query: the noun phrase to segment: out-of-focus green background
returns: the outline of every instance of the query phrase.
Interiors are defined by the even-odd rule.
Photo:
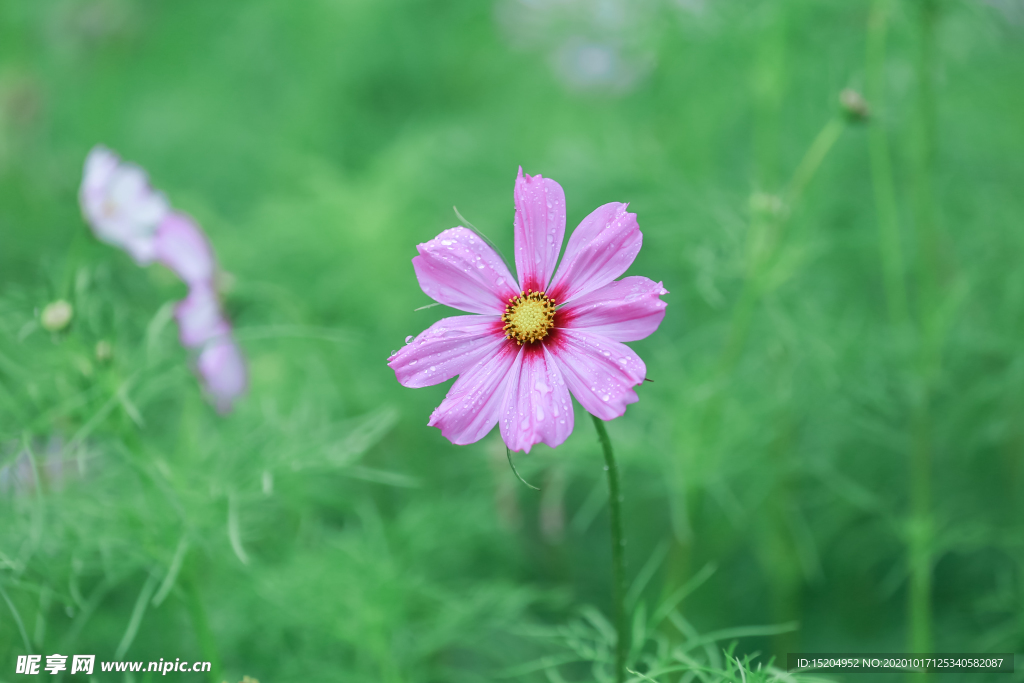
[[[659,681],[693,680],[691,672],[657,673],[688,661],[728,669],[724,646],[763,662],[796,651],[1022,651],[1024,638],[1024,5],[1018,0],[256,0],[250,1],[6,0],[0,8],[0,577],[0,681],[13,681],[17,654],[92,653],[100,660],[211,659],[213,675],[170,674],[182,680],[427,682],[607,680],[610,561],[603,462],[593,429],[577,405],[576,432],[557,451],[541,446],[516,460],[532,491],[511,473],[497,432],[473,446],[454,447],[425,422],[448,388],[402,389],[384,362],[393,349],[450,311],[425,306],[410,263],[417,244],[458,223],[452,205],[509,254],[516,168],[556,179],[566,191],[570,229],[600,203],[628,200],[644,231],[644,249],[629,272],[665,281],[670,306],[657,334],[633,345],[654,381],[609,429],[623,468],[635,668]],[[92,238],[75,198],[85,154],[99,142],[147,168],[155,185],[206,228],[227,274],[227,303],[251,369],[251,390],[232,415],[221,419],[204,401],[168,313],[185,288],[158,265],[141,270],[124,254]],[[74,305],[72,326],[54,335],[39,327],[39,310],[58,298]],[[854,122],[838,105],[847,86],[866,95],[871,116]],[[157,678],[96,673],[96,680],[149,681]],[[99,341],[112,345],[112,359],[96,358]]]

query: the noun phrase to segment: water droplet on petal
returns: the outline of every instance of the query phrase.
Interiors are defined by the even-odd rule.
[[[412,342],[414,338],[412,335],[410,335],[405,338],[405,343],[408,344]]]

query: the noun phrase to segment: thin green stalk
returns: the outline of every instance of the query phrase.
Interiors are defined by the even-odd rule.
[[[622,494],[621,494],[618,467],[614,457],[611,443],[603,421],[595,416],[592,416],[605,457],[609,489],[609,502],[612,548],[613,574],[613,596],[617,636],[616,645],[616,683],[623,683],[626,678],[626,661],[629,644],[628,622],[625,607],[626,583],[624,563],[625,538],[623,533],[621,513]]]
[[[935,34],[938,11],[935,0],[918,0],[919,37],[916,64],[917,82],[912,185],[914,197],[916,235],[923,263],[920,269],[920,285],[923,303],[930,308],[934,307],[941,271],[932,177],[934,162],[934,144],[936,136],[936,103],[933,81],[935,57]]]
[[[924,329],[911,330],[904,260],[900,240],[897,203],[887,136],[879,120],[879,112],[884,116],[884,77],[886,38],[891,0],[874,0],[869,14],[866,59],[868,97],[876,113],[869,133],[872,175],[879,226],[879,242],[889,317],[897,333],[912,334],[918,339],[918,384],[912,387],[912,436],[909,457],[909,512],[907,530],[907,557],[909,580],[907,602],[908,648],[911,652],[926,653],[932,649],[931,621],[932,551],[931,455],[927,353],[927,335]],[[914,163],[912,167],[916,236],[920,253],[917,322],[926,329],[930,310],[934,310],[938,271],[933,198],[931,189],[932,143],[934,136],[934,98],[931,81],[933,58],[935,7],[932,0],[920,0],[920,41],[916,64],[918,84],[914,133]]]
[[[937,290],[940,278],[934,200],[932,191],[933,143],[935,136],[935,101],[932,80],[937,9],[935,0],[919,0],[919,40],[917,64],[917,95],[913,181],[916,232],[922,259],[920,274],[920,326],[919,370],[921,386],[915,394],[914,442],[910,465],[910,535],[908,548],[910,579],[908,602],[911,651],[929,653],[932,648],[931,616],[932,513],[931,506],[931,486],[932,454],[930,439],[929,397],[932,369],[928,360],[930,343],[928,329],[932,312],[937,308]]]
[[[866,61],[867,83],[867,97],[874,111],[874,117],[869,130],[869,140],[872,178],[876,209],[878,215],[879,245],[882,262],[887,305],[890,321],[901,328],[907,320],[907,295],[904,277],[904,262],[899,233],[897,205],[887,136],[880,119],[884,114],[884,71],[889,10],[889,0],[874,0],[869,14]]]
[[[931,618],[932,557],[931,480],[931,453],[928,423],[928,409],[925,403],[916,409],[913,443],[910,462],[910,518],[908,528],[908,558],[910,581],[908,597],[909,641],[909,651],[917,653],[929,653],[932,649]]]
[[[218,652],[205,610],[197,577],[199,572],[194,563],[183,576],[182,583],[184,589],[186,603],[191,619],[195,636],[199,644],[201,653],[205,660],[212,663],[211,670],[208,677],[209,683],[216,683],[221,680],[221,667]]]
[[[807,151],[793,175],[786,193],[787,204],[791,206],[796,204],[827,155],[844,130],[846,125],[843,119],[837,116],[831,120],[824,126]]]

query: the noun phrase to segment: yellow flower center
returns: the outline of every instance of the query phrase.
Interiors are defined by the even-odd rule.
[[[506,339],[516,339],[518,345],[540,341],[547,337],[554,324],[555,300],[546,296],[544,292],[535,292],[529,290],[516,297],[510,298],[502,318]]]

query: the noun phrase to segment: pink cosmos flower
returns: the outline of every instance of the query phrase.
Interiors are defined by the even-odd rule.
[[[221,413],[226,413],[247,387],[247,371],[241,352],[231,335],[231,326],[223,312],[215,285],[217,265],[211,245],[200,227],[186,215],[171,210],[164,196],[150,187],[146,173],[136,166],[123,163],[115,153],[99,145],[88,154],[79,200],[85,217],[98,238],[128,251],[141,266],[156,259],[172,270],[189,288],[188,296],[174,307],[174,315],[179,327],[181,343],[187,348],[199,350],[196,368],[207,395]]]
[[[169,212],[161,220],[154,235],[153,252],[156,259],[177,274],[183,282],[191,286],[206,285],[213,282],[216,271],[216,264],[213,251],[207,238],[199,226],[186,215],[176,212]]]
[[[503,440],[511,450],[528,452],[534,444],[561,445],[573,430],[574,416],[570,394],[590,413],[605,421],[623,415],[627,405],[639,400],[633,388],[645,381],[646,365],[624,342],[639,340],[654,332],[663,318],[666,305],[659,297],[668,293],[660,283],[637,275],[618,280],[639,253],[642,237],[634,214],[626,212],[627,205],[615,202],[598,207],[572,232],[556,273],[566,222],[564,191],[554,180],[523,174],[520,168],[514,191],[515,208],[514,235],[517,278],[513,278],[504,262],[483,239],[463,226],[447,230],[420,246],[412,263],[422,290],[437,302],[474,314],[441,319],[388,359],[402,386],[423,388],[460,376],[428,421],[455,445],[479,441],[498,423]]]
[[[79,198],[83,214],[98,239],[126,250],[141,266],[150,263],[154,257],[154,236],[158,225],[168,211],[168,204],[164,195],[151,187],[146,172],[134,165],[122,162],[118,156],[105,147],[97,146],[89,154],[86,160]]]
[[[235,400],[244,393],[247,387],[247,370],[241,351],[231,336],[222,336],[208,343],[199,355],[196,364],[197,370],[207,395],[218,411],[223,414],[230,411]]]

